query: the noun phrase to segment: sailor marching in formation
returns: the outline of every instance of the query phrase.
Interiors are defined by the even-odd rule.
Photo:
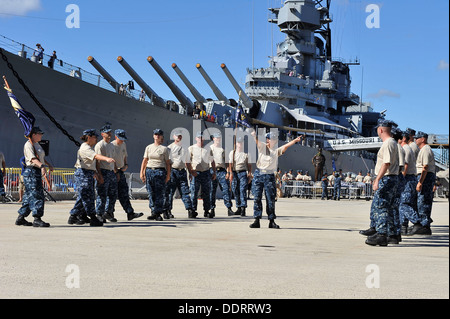
[[[243,137],[236,137],[234,149],[227,155],[222,147],[221,133],[213,134],[214,145],[205,145],[202,131],[196,134],[195,143],[185,150],[181,144],[182,136],[181,131],[175,131],[173,144],[164,147],[164,132],[157,128],[153,132],[154,143],[147,146],[144,152],[140,173],[141,180],[145,183],[149,196],[150,220],[158,221],[173,218],[172,210],[173,196],[178,189],[189,218],[196,218],[200,189],[203,202],[204,218],[215,218],[215,194],[218,186],[222,189],[224,202],[229,216],[235,215],[246,216],[247,202],[246,190],[251,180],[254,199],[253,215],[254,221],[249,228],[259,228],[263,210],[262,199],[263,190],[266,198],[266,211],[269,221],[269,228],[280,228],[275,222],[277,159],[291,147],[302,140],[302,136],[278,148],[278,137],[272,132],[265,134],[265,142],[261,141],[253,129],[251,135],[256,143],[258,152],[255,171],[252,175],[251,159],[244,149]],[[381,120],[377,127],[377,132],[383,143],[378,153],[373,184],[374,196],[370,211],[370,228],[359,233],[368,237],[365,244],[385,246],[399,243],[404,235],[431,235],[433,191],[435,180],[435,162],[433,153],[428,143],[428,134],[410,129],[402,132],[393,121]],[[78,197],[69,215],[68,224],[79,225],[88,223],[92,226],[102,226],[106,222],[118,222],[114,215],[117,198],[130,220],[141,217],[144,213],[135,213],[128,196],[129,192],[124,173],[128,167],[127,161],[126,132],[121,129],[115,130],[113,142],[111,124],[107,124],[100,129],[101,139],[95,129],[86,129],[81,136],[82,143],[77,153],[74,173]],[[24,151],[26,166],[23,173],[26,192],[15,225],[49,227],[49,223],[43,222],[45,196],[42,182],[47,173],[46,168],[53,169],[45,158],[45,153],[39,143],[44,133],[38,126],[32,126],[28,131]],[[237,209],[234,213],[231,200],[233,192]],[[34,218],[32,223],[24,219],[31,213]],[[410,221],[414,226],[407,228]]]
[[[205,145],[202,131],[196,134],[195,143],[186,150],[181,145],[182,136],[181,131],[175,131],[173,144],[164,147],[164,132],[157,128],[153,132],[154,142],[145,148],[139,177],[145,183],[149,196],[150,220],[160,221],[174,217],[171,211],[175,190],[179,191],[189,218],[197,218],[197,207],[200,189],[203,202],[204,218],[215,218],[216,199],[215,194],[218,186],[222,189],[224,202],[229,216],[234,215],[246,216],[248,183],[252,182],[252,192],[254,196],[253,221],[249,228],[259,228],[263,210],[262,201],[263,190],[266,198],[266,211],[269,221],[269,228],[280,228],[276,223],[275,203],[277,196],[277,159],[291,147],[302,140],[302,135],[278,148],[278,137],[272,132],[265,134],[265,144],[253,130],[251,135],[256,143],[258,153],[254,176],[249,155],[245,153],[242,138],[235,136],[234,149],[227,155],[222,147],[221,133],[213,134],[213,146]],[[431,235],[433,192],[436,179],[434,155],[428,143],[428,134],[410,129],[402,132],[394,122],[382,119],[377,125],[377,133],[383,142],[377,156],[373,185],[374,195],[370,211],[370,228],[359,233],[367,237],[366,244],[374,246],[379,245],[398,244],[402,239],[402,235]],[[108,123],[100,129],[101,141],[95,129],[87,129],[82,133],[80,146],[76,156],[74,177],[78,196],[67,222],[73,226],[88,223],[92,226],[102,226],[106,221],[118,222],[114,215],[117,198],[126,213],[128,221],[141,217],[144,213],[135,213],[128,196],[129,192],[124,173],[128,167],[127,161],[126,132],[120,128],[115,131],[113,142],[111,125]],[[32,114],[24,110],[12,92],[5,77],[3,77],[7,91],[13,107],[25,130],[24,158],[25,166],[23,173],[25,193],[15,224],[21,226],[50,227],[49,223],[43,221],[45,197],[43,179],[47,180],[47,166],[50,171],[54,169],[45,158],[45,152],[39,143],[44,133],[35,123],[35,119]],[[237,110],[236,122],[245,126],[250,127],[240,106]],[[231,191],[235,197],[237,212],[232,212]],[[322,198],[326,197],[327,176],[323,176],[322,182],[325,189]],[[32,223],[24,219],[31,213],[34,218]],[[358,179],[371,180],[370,174],[363,179],[361,173]],[[0,187],[0,196],[4,196],[4,190]],[[414,225],[408,229],[409,221]]]
[[[376,177],[373,183],[374,196],[370,211],[370,228],[359,233],[367,237],[366,244],[373,246],[386,246],[390,244],[397,244],[402,241],[402,235],[432,235],[430,226],[432,222],[431,213],[433,198],[433,188],[436,180],[434,155],[428,143],[428,134],[421,132],[417,132],[409,128],[405,131],[401,131],[394,122],[387,120],[380,120],[377,128],[377,132],[383,143],[377,155],[377,160],[375,170]],[[409,222],[414,225],[408,229]]]

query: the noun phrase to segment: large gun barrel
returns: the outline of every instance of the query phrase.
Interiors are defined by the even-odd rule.
[[[253,107],[253,103],[243,90],[241,88],[225,64],[221,64],[221,67],[239,96],[245,106],[249,109]]]
[[[118,56],[117,60],[121,65],[144,91],[150,99],[152,102],[154,104],[161,107],[165,107],[165,103],[163,99],[156,94],[139,75],[135,71],[125,60],[122,56]]]
[[[228,100],[218,88],[206,72],[201,65],[202,64],[197,64],[196,66],[199,71],[206,81],[213,91],[217,98],[221,101],[228,102]]]
[[[187,78],[177,65],[178,64],[173,63],[172,66],[175,71],[184,83],[187,86],[191,93],[197,101],[202,103],[206,103],[207,101],[192,84]]]
[[[186,110],[189,113],[194,107],[193,103],[187,98],[184,94],[176,85],[159,65],[152,56],[148,56],[147,60],[163,80],[168,86],[171,90],[175,96]]]
[[[118,83],[102,66],[91,56],[90,57],[89,55],[88,60],[91,64],[107,81],[114,89],[117,93],[119,89],[119,85]]]

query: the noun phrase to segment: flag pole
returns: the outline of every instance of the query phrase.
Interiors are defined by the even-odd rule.
[[[10,87],[8,82],[7,81],[6,76],[3,76],[3,79],[5,83],[5,87],[10,90]]]

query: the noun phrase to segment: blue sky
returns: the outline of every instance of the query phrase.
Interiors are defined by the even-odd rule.
[[[227,98],[237,99],[237,95],[220,67],[220,63],[225,63],[243,88],[247,67],[267,67],[270,54],[276,52],[275,45],[285,39],[276,26],[266,22],[271,16],[267,7],[281,7],[281,0],[230,0],[224,1],[208,0],[136,1],[98,0],[94,1],[78,0],[61,1],[39,0],[0,0],[0,30],[0,34],[32,47],[39,41],[48,53],[56,49],[58,58],[92,72],[98,73],[86,60],[91,54],[120,82],[126,82],[131,79],[116,60],[120,54],[162,98],[175,100],[173,94],[145,59],[151,55],[187,96],[195,100],[170,66],[175,62],[204,96],[214,98],[214,94],[194,66],[200,62]],[[357,0],[334,0],[331,6],[333,39],[333,56],[349,61],[358,58],[361,65],[351,67],[352,91],[372,103],[376,111],[387,110],[387,118],[395,120],[401,128],[410,127],[431,133],[449,134],[449,2],[445,0],[434,0],[428,3],[420,0],[401,0],[377,2]],[[368,4],[377,4],[380,9],[380,28],[367,29],[365,21],[370,14],[365,11]],[[80,28],[67,28],[65,20],[68,14],[65,7],[70,4],[77,4],[80,10]],[[252,31],[254,26],[255,33],[253,50]]]

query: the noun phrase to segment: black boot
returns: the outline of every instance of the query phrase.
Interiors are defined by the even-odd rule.
[[[204,211],[204,217],[207,218],[209,217],[209,212],[208,211]]]
[[[387,240],[388,244],[399,244],[401,240],[399,237],[399,235],[391,235],[393,236],[388,236]]]
[[[239,206],[234,214],[235,215],[240,215],[242,211],[242,208],[240,207]]]
[[[269,228],[280,229],[279,224],[278,226],[272,218],[270,221],[269,219]]]
[[[27,221],[24,216],[19,214],[18,218],[16,220],[15,225],[22,226],[30,226],[34,225],[32,223]]]
[[[260,218],[255,218],[254,222],[248,227],[252,228],[260,228]]]
[[[430,227],[426,227],[421,225],[420,223],[416,223],[411,229],[411,231],[408,230],[408,235],[412,236],[413,235],[431,235],[432,233]]]
[[[50,227],[50,224],[43,221],[42,221],[40,217],[35,217],[34,221],[33,222],[33,227]]]
[[[375,235],[369,236],[365,242],[368,245],[375,246],[379,245],[380,246],[387,246],[388,244],[388,239],[386,235],[385,234],[381,234],[377,233]]]
[[[79,219],[85,223],[85,224],[89,224],[90,222],[90,220],[86,213],[82,214],[80,217],[79,215]]]
[[[168,211],[166,210],[164,210],[163,215],[164,219],[170,219],[170,216]]]
[[[215,209],[211,209],[211,210],[208,216],[210,218],[214,218],[215,216]]]
[[[136,218],[138,218],[144,215],[143,213],[136,213],[132,212],[134,213],[127,213],[127,220],[130,221]]]
[[[100,220],[96,215],[91,215],[90,218],[90,226],[95,227],[99,227],[103,226],[103,222],[101,218]]]
[[[110,222],[117,222],[117,219],[115,219],[112,213],[105,212],[107,213],[103,214],[103,219],[105,219],[109,221]]]
[[[198,214],[194,211],[194,210],[190,209],[188,211],[188,218],[193,218],[193,219],[197,217]]]
[[[227,216],[234,216],[235,215],[235,211],[234,213],[231,208],[228,208],[227,214],[229,215]]]
[[[371,236],[375,234],[376,234],[376,229],[373,227],[368,228],[370,229],[360,231],[359,233],[364,236]]]
[[[76,215],[70,215],[69,219],[68,220],[68,224],[71,225],[82,225],[86,223],[78,216]]]
[[[246,207],[242,207],[240,216],[243,217],[247,216],[246,215]]]
[[[172,218],[173,220],[174,216],[171,212],[171,210],[169,210],[168,213],[169,218]]]

